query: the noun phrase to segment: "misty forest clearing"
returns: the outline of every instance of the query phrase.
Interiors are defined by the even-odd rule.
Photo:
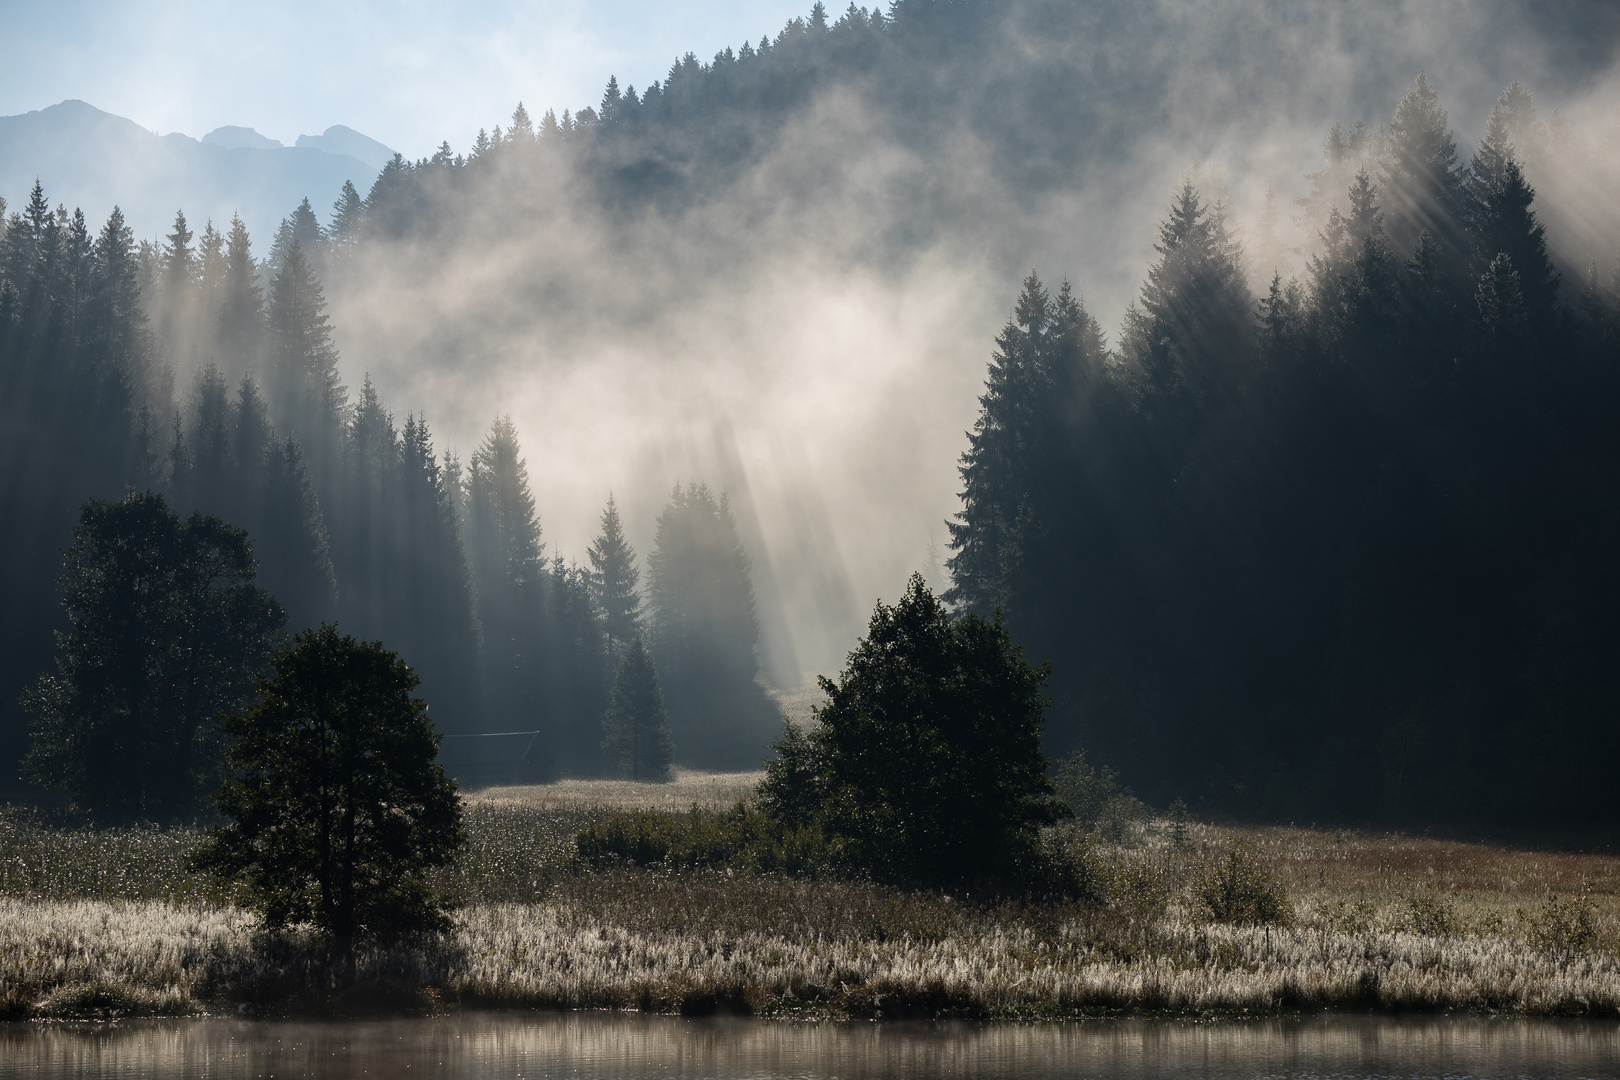
[[[598,105],[531,112],[342,184],[329,213],[304,197],[270,235],[180,210],[165,236],[140,237],[119,207],[57,205],[45,179],[0,198],[0,839],[0,1019],[569,1007],[812,1017],[1240,1016],[1343,1009],[1620,1017],[1620,424],[1620,8],[1590,0],[1534,12],[1504,0],[1370,1],[1364,37],[1327,1],[897,0],[886,8],[811,13],[705,63],[689,52],[641,91],[610,77]],[[31,147],[78,108],[30,114]]]

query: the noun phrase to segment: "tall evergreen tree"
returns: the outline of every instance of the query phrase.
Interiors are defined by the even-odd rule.
[[[326,231],[321,227],[309,199],[305,197],[289,216],[279,226],[267,260],[272,277],[278,276],[284,268],[295,244],[317,277],[324,271],[327,239]]]
[[[241,521],[241,516],[230,512],[237,497],[236,484],[240,469],[234,455],[235,446],[228,384],[216,365],[211,361],[196,375],[191,394],[191,420],[189,441],[194,459],[190,500],[192,505]]]
[[[640,574],[634,550],[626,540],[616,503],[611,493],[601,518],[601,533],[589,547],[588,554],[592,567],[590,578],[592,596],[602,615],[609,655],[617,657],[625,645],[641,634],[640,594],[637,590]]]
[[[1125,360],[1138,379],[1144,411],[1153,417],[1166,454],[1174,459],[1194,433],[1200,416],[1243,378],[1233,365],[1251,342],[1251,300],[1243,274],[1238,247],[1227,232],[1224,208],[1218,203],[1206,206],[1191,178],[1184,180],[1159,228],[1158,259],[1150,268],[1137,305],[1127,311],[1121,345]]]
[[[1049,296],[1036,274],[1026,276],[1011,319],[998,335],[984,394],[980,398],[981,411],[958,469],[963,480],[962,511],[949,526],[955,553],[947,562],[955,582],[946,599],[982,613],[1010,607],[1012,579],[1023,563],[1023,538],[1030,529],[1037,528],[1027,472],[1042,406],[1049,396],[1040,357],[1043,340],[1050,331],[1051,313]]]
[[[604,736],[602,748],[619,775],[629,780],[662,782],[669,780],[672,748],[664,703],[655,668],[638,635],[628,642],[619,665],[612,692],[611,703],[603,722]]]
[[[542,686],[540,681],[543,605],[547,582],[541,530],[514,424],[508,416],[499,416],[471,460],[468,471],[468,517],[466,525],[469,561],[485,650],[485,699],[490,719],[501,730],[541,725]]]
[[[264,296],[257,282],[257,268],[251,253],[250,237],[239,216],[233,216],[225,242],[223,273],[217,305],[217,323],[215,327],[215,346],[220,360],[228,371],[245,374],[256,369],[261,361],[264,347]]]
[[[1550,325],[1556,304],[1560,281],[1547,250],[1545,231],[1532,207],[1536,194],[1525,181],[1521,167],[1511,154],[1500,158],[1487,147],[1474,161],[1474,194],[1473,221],[1476,250],[1475,265],[1488,271],[1499,255],[1507,256],[1518,275],[1527,312],[1538,327],[1545,329]]]
[[[194,235],[188,225],[183,212],[177,212],[172,231],[168,236],[164,249],[164,289],[167,296],[178,297],[188,292],[195,285],[199,269],[197,251],[190,245]]]
[[[347,252],[359,240],[364,216],[363,202],[352,181],[346,180],[332,208],[332,217],[326,233],[331,250],[334,254]]]
[[[1423,232],[1429,233],[1454,260],[1464,251],[1463,230],[1465,223],[1463,183],[1455,141],[1449,127],[1448,115],[1424,72],[1419,74],[1414,84],[1400,102],[1388,130],[1383,168],[1383,187],[1390,238],[1397,251],[1412,252]]]
[[[677,485],[657,519],[656,546],[650,558],[653,646],[664,687],[677,760],[709,768],[744,768],[756,765],[780,722],[780,714],[756,681],[758,662],[755,650],[758,634],[751,580],[751,561],[741,542],[725,495],[716,496],[705,484]]]
[[[601,718],[608,705],[608,695],[614,669],[606,644],[603,621],[593,600],[590,573],[555,556],[551,560],[548,586],[544,599],[542,660],[543,698],[552,729],[558,768],[566,772],[596,772],[600,767]]]
[[[337,372],[338,354],[333,344],[323,291],[297,240],[293,240],[272,286],[268,307],[273,402],[279,424],[288,428],[314,457],[317,471],[333,467],[347,394]]]

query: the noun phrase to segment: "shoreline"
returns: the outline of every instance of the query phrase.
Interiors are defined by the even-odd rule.
[[[1320,926],[1269,930],[1192,923],[1173,915],[1157,926],[1083,924],[1083,918],[1061,918],[1043,928],[1019,916],[990,916],[935,940],[883,935],[796,938],[747,930],[674,933],[630,926],[578,905],[482,905],[462,911],[452,934],[418,945],[358,951],[353,980],[333,980],[320,944],[303,934],[261,935],[240,911],[178,907],[160,902],[0,902],[0,979],[6,1020],[90,1020],[148,1016],[402,1016],[473,1010],[593,1010],[814,1020],[977,1019],[1030,1022],[1101,1018],[1225,1020],[1314,1015],[1436,1015],[1620,1018],[1620,964],[1603,955],[1558,960],[1535,948],[1469,935],[1426,935],[1402,931],[1331,932]],[[753,881],[790,893],[809,882]],[[1063,939],[1088,933],[1092,943],[1064,948]],[[1134,954],[1129,941],[1106,937],[1121,932],[1137,935]]]

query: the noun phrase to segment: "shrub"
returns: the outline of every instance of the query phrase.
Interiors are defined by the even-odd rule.
[[[839,853],[815,824],[790,826],[740,801],[728,811],[707,811],[695,806],[685,814],[641,811],[616,815],[586,827],[576,835],[576,854],[583,865],[599,869],[617,865],[658,866],[674,869],[704,868],[814,875],[830,870]]]
[[[1429,936],[1448,936],[1460,933],[1461,923],[1451,903],[1442,895],[1432,892],[1424,892],[1409,898],[1407,902],[1408,912],[1408,924],[1414,933]]]
[[[1170,837],[1172,846],[1176,851],[1184,850],[1188,845],[1189,826],[1190,818],[1186,804],[1182,799],[1178,798],[1169,806],[1169,815]]]
[[[1244,925],[1289,925],[1293,918],[1293,909],[1283,887],[1275,881],[1247,843],[1234,841],[1225,852],[1198,880],[1195,887],[1197,896],[1215,921]]]
[[[1596,945],[1598,938],[1595,909],[1590,899],[1585,896],[1561,900],[1554,895],[1547,902],[1532,925],[1532,937],[1536,944],[1545,950],[1561,964],[1567,964]]]
[[[1139,804],[1118,781],[1114,770],[1106,767],[1099,770],[1089,763],[1084,750],[1076,750],[1057,763],[1052,770],[1052,780],[1057,797],[1073,812],[1075,820],[1090,829],[1110,817],[1129,817]]]

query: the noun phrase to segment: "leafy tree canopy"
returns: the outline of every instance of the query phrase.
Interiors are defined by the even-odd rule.
[[[26,770],[38,782],[70,789],[79,803],[107,815],[163,819],[194,811],[217,778],[220,755],[215,717],[240,707],[252,696],[254,675],[264,667],[286,617],[280,603],[254,584],[256,566],[246,532],[197,512],[182,521],[160,495],[145,492],[114,502],[91,501],[82,508],[61,576],[61,594],[70,629],[59,636],[55,672],[41,677],[24,699],[36,719]]]
[[[1029,878],[1037,868],[1037,829],[1064,816],[1047,775],[1040,739],[1047,669],[1029,665],[1000,622],[969,614],[955,619],[916,574],[902,599],[892,607],[879,603],[863,638],[838,681],[820,680],[829,700],[816,714],[820,726],[806,735],[789,728],[761,787],[764,805],[788,825],[818,821],[832,838],[842,840],[853,864],[880,878],[937,884]]]
[[[360,936],[384,940],[446,926],[443,901],[430,886],[426,872],[449,861],[462,841],[461,808],[456,789],[435,760],[440,740],[428,718],[426,703],[411,696],[419,681],[408,665],[378,642],[359,642],[329,624],[298,634],[292,648],[274,657],[273,674],[259,683],[259,701],[247,711],[226,717],[222,725],[235,741],[228,755],[232,773],[214,799],[230,823],[215,829],[195,865],[243,883],[248,901],[272,927],[308,922],[327,934],[345,951]]]

